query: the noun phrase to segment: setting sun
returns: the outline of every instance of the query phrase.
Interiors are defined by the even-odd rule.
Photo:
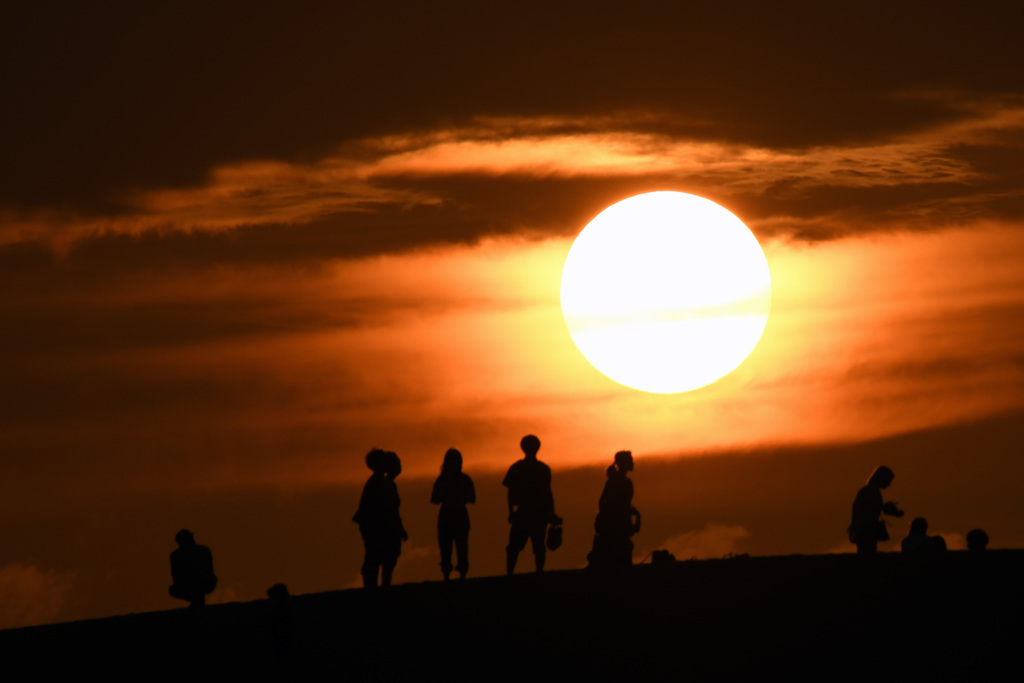
[[[674,393],[692,390],[710,384],[736,368],[754,349],[764,329],[770,308],[771,286],[767,261],[755,237],[735,215],[710,200],[680,192],[651,192],[620,201],[599,214],[577,237],[563,267],[560,301],[567,326],[577,347],[598,370],[619,383],[651,393]]]

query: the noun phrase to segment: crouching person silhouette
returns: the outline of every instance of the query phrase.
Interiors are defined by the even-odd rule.
[[[190,607],[201,607],[205,605],[205,597],[214,590],[217,584],[217,578],[214,574],[212,554],[207,546],[197,544],[191,531],[184,529],[177,533],[175,539],[179,546],[170,556],[172,578],[173,582],[169,589],[170,596],[190,602]]]
[[[361,572],[365,588],[377,587],[379,573],[381,586],[389,586],[401,549],[402,542],[408,539],[399,511],[400,500],[394,480],[401,472],[401,463],[397,454],[379,449],[373,449],[366,456],[367,467],[373,472],[365,484],[358,509],[353,519],[359,526],[365,549],[364,561]]]

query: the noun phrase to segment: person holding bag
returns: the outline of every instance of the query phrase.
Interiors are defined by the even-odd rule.
[[[894,478],[894,472],[884,465],[877,467],[866,483],[858,492],[852,507],[852,520],[848,532],[850,541],[857,545],[857,555],[872,555],[876,553],[878,541],[888,540],[889,536],[885,521],[880,516],[884,514],[901,518],[904,514],[894,501],[883,502],[882,491],[890,486]]]

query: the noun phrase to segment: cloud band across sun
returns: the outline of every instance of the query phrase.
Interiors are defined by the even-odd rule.
[[[608,179],[695,191],[740,201],[755,232],[828,237],[829,223],[846,216],[854,221],[857,230],[889,229],[910,209],[905,198],[897,206],[885,197],[896,188],[918,195],[909,205],[936,224],[962,221],[990,204],[1015,213],[1011,203],[1023,204],[1019,191],[993,180],[985,169],[984,149],[1024,144],[1024,107],[1002,104],[966,106],[960,119],[907,134],[846,144],[793,149],[769,148],[649,130],[665,117],[638,114],[601,118],[477,118],[466,126],[370,138],[344,145],[333,154],[314,162],[247,161],[211,168],[204,184],[188,187],[123,190],[116,199],[119,210],[90,216],[57,209],[7,210],[0,213],[0,245],[39,241],[64,249],[81,240],[106,235],[219,233],[261,226],[279,229],[325,221],[335,223],[338,230],[374,232],[369,216],[395,210],[399,225],[412,207],[421,207],[441,221],[468,223],[463,239],[509,229],[504,223],[559,234],[570,234],[575,227],[556,222],[531,226],[533,216],[512,209],[499,216],[485,198],[472,200],[461,187],[470,182],[593,182],[597,191]],[[892,214],[889,221],[857,219],[863,207],[856,197]],[[378,249],[388,249],[389,234],[380,238]],[[401,230],[416,232],[412,222]],[[846,192],[846,201],[833,201]],[[832,199],[827,205],[818,195]]]

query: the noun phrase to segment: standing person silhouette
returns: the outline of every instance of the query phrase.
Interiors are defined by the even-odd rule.
[[[170,596],[188,601],[191,607],[201,607],[205,605],[205,597],[215,589],[218,582],[213,570],[212,554],[209,547],[195,543],[193,532],[183,529],[176,534],[175,539],[179,546],[170,555],[172,583],[169,589]]]
[[[464,578],[468,570],[468,539],[470,524],[467,504],[475,503],[475,491],[472,479],[462,471],[463,457],[458,450],[451,448],[445,454],[440,475],[435,481],[431,495],[431,504],[441,504],[438,516],[438,539],[441,557],[441,567],[445,582],[449,579],[453,568],[451,558],[454,543],[458,563],[453,567],[458,571],[460,578]]]
[[[864,487],[859,490],[852,507],[852,520],[848,532],[850,540],[857,545],[857,555],[874,555],[877,551],[878,540],[888,540],[889,536],[884,523],[880,518],[881,513],[901,518],[904,514],[893,501],[883,503],[882,491],[890,486],[894,478],[893,470],[885,466],[879,466],[872,474]]]
[[[633,546],[630,537],[640,530],[640,513],[632,504],[634,489],[632,481],[628,477],[628,473],[634,469],[634,462],[630,451],[618,451],[614,457],[614,462],[606,471],[607,479],[599,501],[599,510],[595,522],[595,537],[592,551],[588,556],[588,565],[594,567],[631,567]]]
[[[541,444],[537,436],[527,435],[522,438],[520,445],[525,457],[511,465],[502,483],[508,490],[508,499],[510,530],[506,562],[507,574],[513,575],[519,554],[525,547],[528,539],[532,544],[537,572],[543,571],[546,556],[545,537],[548,524],[562,524],[562,519],[555,514],[553,495],[551,487],[551,469],[536,458]]]
[[[375,448],[366,455],[366,465],[373,473],[365,484],[358,509],[352,520],[358,524],[364,544],[365,554],[361,572],[365,588],[376,588],[379,574],[381,586],[389,586],[401,549],[401,543],[408,538],[399,513],[400,500],[394,480],[401,472],[401,464],[397,454]]]

